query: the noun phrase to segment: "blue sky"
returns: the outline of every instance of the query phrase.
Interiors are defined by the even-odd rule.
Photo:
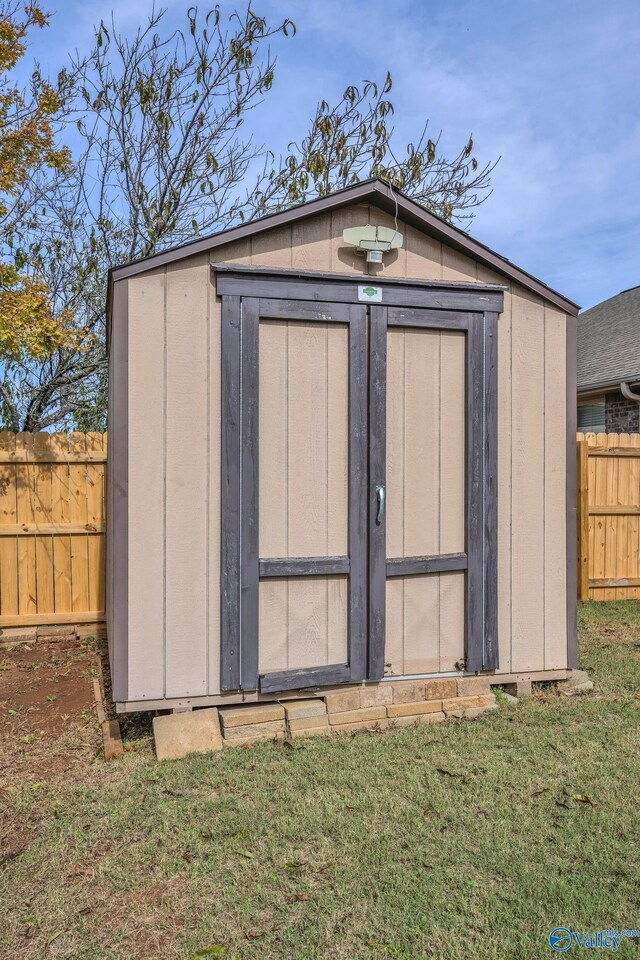
[[[403,143],[418,136],[424,120],[429,118],[431,135],[442,131],[442,145],[453,154],[472,130],[480,161],[502,157],[493,177],[494,193],[478,211],[471,234],[586,307],[640,282],[640,178],[636,173],[640,149],[640,4],[633,0],[489,0],[337,0],[254,0],[255,11],[274,17],[292,16],[299,30],[295,38],[275,42],[278,64],[276,81],[267,106],[255,114],[256,136],[277,149],[301,135],[318,99],[335,100],[348,83],[384,77],[387,68],[393,73],[397,131]],[[88,49],[92,25],[112,9],[121,30],[134,30],[151,9],[148,0],[57,0],[44,5],[55,14],[51,26],[32,49],[46,69],[57,70],[70,48]],[[189,1],[165,0],[170,23],[183,23]],[[223,1],[221,9],[230,11],[235,4]]]

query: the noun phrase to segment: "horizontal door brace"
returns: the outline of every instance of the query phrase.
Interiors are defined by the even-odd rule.
[[[305,668],[288,671],[277,671],[260,676],[260,691],[264,693],[279,692],[290,689],[299,689],[318,686],[330,686],[335,684],[348,682],[351,678],[351,670],[349,664],[334,664],[315,668]]]
[[[259,564],[259,577],[277,577],[314,576],[337,574],[348,574],[350,570],[350,561],[348,556],[340,556],[336,557],[281,558],[260,559]]]
[[[454,571],[463,571],[467,569],[467,555],[462,553],[393,559],[387,560],[386,567],[387,577],[396,577]]]

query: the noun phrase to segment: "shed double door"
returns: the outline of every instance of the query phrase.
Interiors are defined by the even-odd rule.
[[[401,675],[448,672],[466,665],[474,669],[490,665],[486,639],[487,617],[485,565],[492,563],[485,550],[486,323],[483,313],[384,306],[266,296],[223,297],[223,382],[222,689],[257,689],[273,692]]]

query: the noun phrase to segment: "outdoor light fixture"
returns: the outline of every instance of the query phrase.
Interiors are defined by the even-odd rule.
[[[395,229],[381,226],[368,225],[364,226],[348,228],[343,231],[343,239],[345,243],[356,247],[358,251],[366,255],[366,261],[370,263],[381,264],[385,253],[391,250],[401,248],[403,244],[403,235]]]

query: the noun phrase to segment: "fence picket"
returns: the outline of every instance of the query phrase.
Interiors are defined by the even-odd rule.
[[[589,545],[590,541],[589,520],[589,472],[588,441],[583,439],[577,441],[577,476],[578,490],[577,495],[578,545],[577,559],[578,567],[577,575],[578,595],[578,600],[587,600],[589,595]]]
[[[7,537],[0,542],[0,616],[15,616],[19,613],[18,594],[17,547],[17,538]],[[12,464],[1,464],[0,469],[0,522],[10,524],[17,523],[17,468]],[[16,439],[14,433],[3,432],[0,435],[0,449],[10,455],[15,455]]]

